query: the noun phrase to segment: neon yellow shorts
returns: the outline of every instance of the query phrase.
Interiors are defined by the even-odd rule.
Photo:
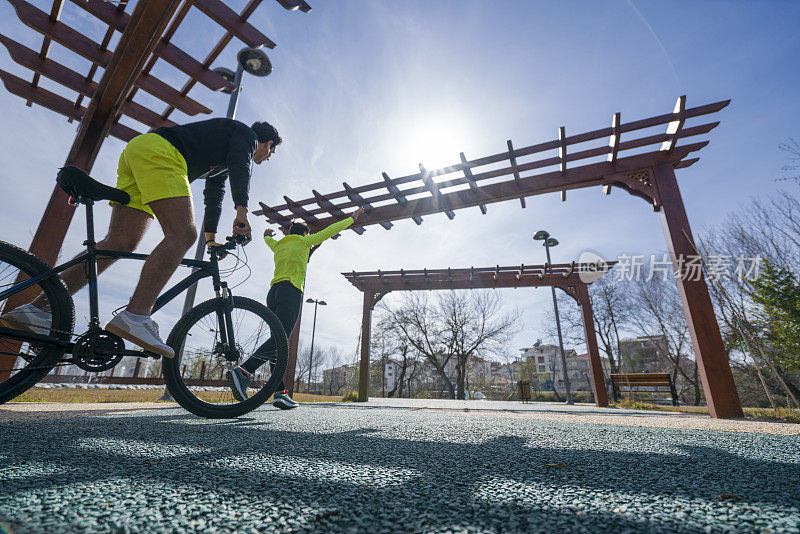
[[[131,199],[127,206],[146,212],[153,217],[153,213],[148,204],[153,201],[168,198],[192,196],[190,188],[186,161],[177,149],[160,135],[153,133],[146,133],[133,138],[126,146],[119,158],[117,171],[118,175],[116,187],[128,193]]]

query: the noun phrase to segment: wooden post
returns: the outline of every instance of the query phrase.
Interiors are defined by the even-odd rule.
[[[294,386],[299,340],[302,311],[302,304],[297,319],[297,320],[291,333],[288,338],[289,344],[289,353],[287,367],[284,376],[284,380],[285,386],[291,397],[295,391]]]
[[[583,320],[587,351],[589,355],[593,391],[597,407],[607,407],[609,403],[605,383],[601,359],[599,353],[594,326],[593,310],[591,304],[588,291],[588,285],[581,283],[576,286],[580,306]]]
[[[358,402],[368,402],[369,377],[370,349],[371,314],[373,299],[373,292],[364,290],[363,297],[362,325],[361,338],[361,353],[359,383]]]
[[[141,364],[141,359],[137,358],[134,370],[132,376],[135,378],[139,376]]]
[[[676,275],[676,279],[692,341],[706,400],[710,415],[715,418],[730,418],[743,417],[742,408],[708,290],[702,271],[687,273],[686,263],[697,254],[685,209],[672,166],[667,164],[653,167],[654,179],[662,205],[660,217]]]
[[[206,363],[204,359],[202,362],[201,360],[201,366],[199,380],[201,380],[201,381],[205,379],[206,365]]]

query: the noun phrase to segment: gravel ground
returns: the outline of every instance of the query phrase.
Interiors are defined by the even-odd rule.
[[[315,404],[285,413],[268,407],[234,421],[205,421],[175,409],[84,417],[0,423],[0,519],[18,534],[30,532],[396,532],[800,532],[800,437],[789,435],[632,426],[508,417],[504,414],[479,413],[372,405]]]

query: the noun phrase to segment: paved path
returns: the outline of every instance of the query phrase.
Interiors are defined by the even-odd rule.
[[[101,415],[2,422],[0,426],[0,520],[17,532],[248,532],[581,532],[800,532],[800,438],[790,432],[724,431],[694,428],[696,416],[672,418],[673,413],[644,425],[607,424],[609,416],[593,407],[502,403],[414,402],[377,400],[368,404],[315,404],[285,413],[268,407],[234,421],[205,421],[174,408],[127,412]],[[618,409],[613,417],[641,422],[661,414]],[[679,419],[692,429],[667,427]]]

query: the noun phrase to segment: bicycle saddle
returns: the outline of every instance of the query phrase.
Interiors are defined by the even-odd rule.
[[[62,189],[69,195],[73,197],[80,197],[94,201],[109,200],[122,204],[127,204],[130,200],[129,194],[124,191],[105,185],[95,180],[78,168],[72,165],[68,165],[61,168],[57,175],[57,182]]]

